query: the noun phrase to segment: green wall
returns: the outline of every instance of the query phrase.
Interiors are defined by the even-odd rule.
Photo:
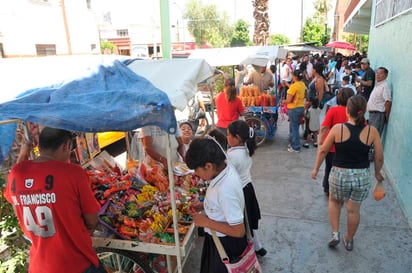
[[[411,227],[412,227],[412,52],[412,12],[397,17],[378,27],[374,27],[374,16],[375,12],[373,6],[372,11],[372,19],[369,40],[369,50],[368,55],[373,69],[383,66],[389,70],[389,74],[388,81],[392,84],[393,100],[391,113],[386,131],[383,136],[385,171],[393,185],[398,196],[398,199]]]

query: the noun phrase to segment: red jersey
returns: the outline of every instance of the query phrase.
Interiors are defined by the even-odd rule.
[[[87,174],[80,166],[60,161],[51,160],[44,162],[24,161],[15,165],[8,176],[8,183],[5,190],[6,199],[15,206],[17,216],[24,233],[31,241],[29,272],[34,273],[42,272],[47,273],[63,272],[68,271],[76,273],[81,273],[92,264],[98,266],[98,258],[92,246],[91,238],[83,219],[82,214],[96,214],[100,207],[92,192]]]
[[[348,121],[346,110],[346,106],[343,106],[340,105],[333,107],[328,110],[322,123],[321,127],[328,127],[329,129],[325,136],[325,140],[328,135],[330,131],[331,128],[336,124],[344,123]],[[335,146],[334,144],[330,150],[330,152],[334,152],[336,151]]]
[[[240,114],[244,112],[244,107],[241,101],[237,96],[234,101],[228,102],[228,100],[227,100],[224,92],[221,92],[216,98],[215,100],[217,112],[218,120],[216,125],[219,127],[223,128],[227,128],[230,123],[234,121],[239,119]]]

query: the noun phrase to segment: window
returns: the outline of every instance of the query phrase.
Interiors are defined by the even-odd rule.
[[[412,0],[377,0],[376,2],[375,21],[375,27],[376,27],[383,24],[388,21],[407,12],[412,10]]]
[[[120,37],[125,37],[129,36],[128,31],[128,29],[120,29],[122,30],[117,30],[117,36]]]
[[[53,44],[36,44],[36,49],[38,57],[39,56],[43,56],[56,55],[56,46]]]

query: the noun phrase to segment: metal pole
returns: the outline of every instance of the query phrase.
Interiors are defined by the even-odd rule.
[[[169,1],[167,0],[160,0],[160,13],[161,27],[162,49],[162,53],[163,59],[171,59],[171,48],[170,27],[169,6]]]

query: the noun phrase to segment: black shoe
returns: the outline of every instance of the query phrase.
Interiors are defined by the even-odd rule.
[[[266,255],[267,251],[262,247],[260,250],[256,251],[255,250],[256,255],[261,256],[262,257]]]

